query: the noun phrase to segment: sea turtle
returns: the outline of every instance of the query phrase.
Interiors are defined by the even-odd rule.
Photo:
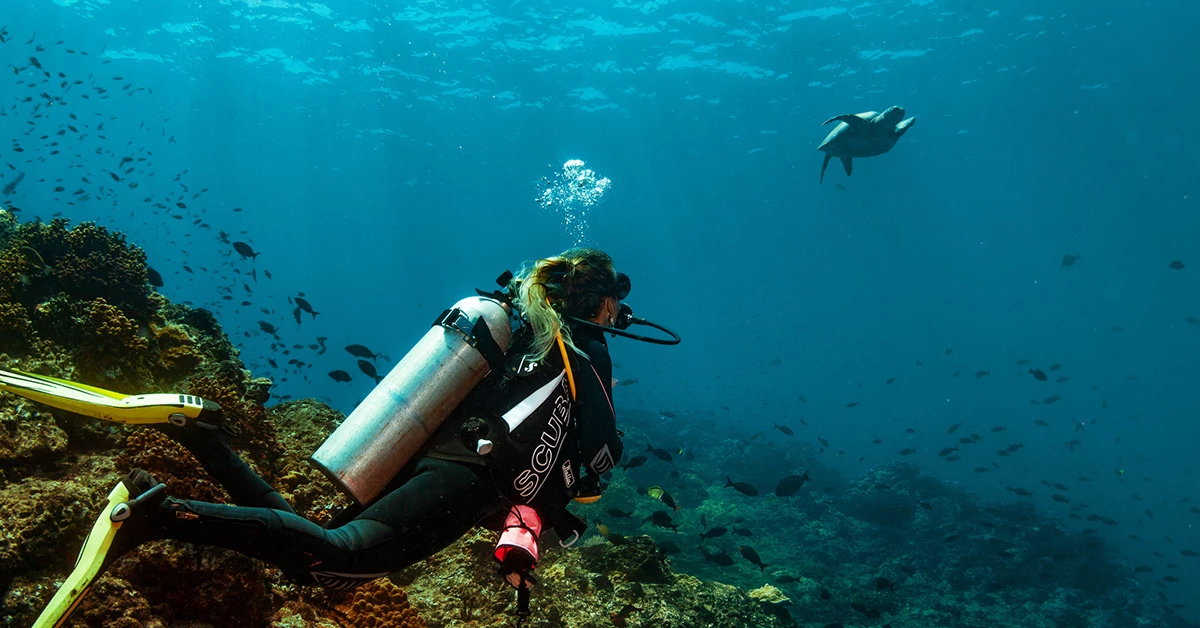
[[[897,141],[915,123],[915,117],[904,118],[905,111],[902,107],[893,106],[881,113],[872,111],[855,114],[845,114],[833,117],[822,124],[828,124],[835,121],[841,121],[816,149],[826,152],[820,178],[823,183],[824,172],[831,158],[836,157],[841,159],[848,177],[852,172],[852,158],[875,156],[889,151]]]

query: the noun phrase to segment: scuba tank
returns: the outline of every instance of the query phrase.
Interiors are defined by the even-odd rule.
[[[428,332],[383,379],[309,459],[336,485],[363,506],[375,498],[482,379],[493,370],[503,369],[504,357],[512,341],[511,305],[495,298],[479,296],[464,298],[440,315]]]

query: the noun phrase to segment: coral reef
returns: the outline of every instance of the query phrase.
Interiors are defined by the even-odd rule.
[[[795,625],[789,618],[776,616],[744,591],[736,587],[673,572],[670,559],[648,536],[633,537],[616,546],[600,539],[571,550],[558,549],[551,533],[542,539],[543,555],[537,570],[538,584],[533,587],[529,627],[569,626],[583,628],[607,628],[615,625],[673,628],[717,626],[769,628]],[[510,626],[516,613],[515,592],[500,580],[491,554],[496,535],[481,530],[466,536],[435,556],[397,575],[428,624],[450,628]]]
[[[0,366],[71,379],[124,392],[179,391],[216,401],[223,409],[227,423],[238,435],[229,442],[267,481],[275,482],[315,520],[326,520],[348,501],[306,463],[307,456],[344,417],[320,403],[300,402],[268,411],[263,405],[269,398],[270,380],[253,377],[238,360],[238,354],[210,312],[172,304],[149,289],[144,254],[104,228],[86,223],[70,230],[65,219],[46,224],[19,224],[5,211],[0,223]],[[57,410],[7,394],[0,394],[0,581],[4,586],[0,624],[29,625],[73,566],[76,553],[112,486],[131,467],[148,469],[177,497],[223,502],[229,498],[186,449],[157,429],[108,423]],[[142,546],[116,562],[97,583],[70,620],[73,626],[163,626],[198,622],[219,626],[288,625],[289,617],[308,617],[301,625],[423,626],[401,591],[387,582],[375,583],[351,595],[334,596],[288,584],[278,570],[230,551],[166,541]]]

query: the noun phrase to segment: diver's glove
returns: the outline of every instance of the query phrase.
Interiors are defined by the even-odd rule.
[[[530,588],[538,582],[531,571],[512,571],[506,573],[502,566],[500,573],[504,580],[515,589]]]

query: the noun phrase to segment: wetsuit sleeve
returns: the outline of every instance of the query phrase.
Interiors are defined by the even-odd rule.
[[[580,361],[581,371],[577,376],[577,393],[580,406],[579,419],[579,442],[583,466],[591,473],[599,475],[611,470],[622,456],[623,446],[616,429],[615,413],[611,400],[612,363],[606,345],[601,339],[590,339],[581,347],[591,360]]]

